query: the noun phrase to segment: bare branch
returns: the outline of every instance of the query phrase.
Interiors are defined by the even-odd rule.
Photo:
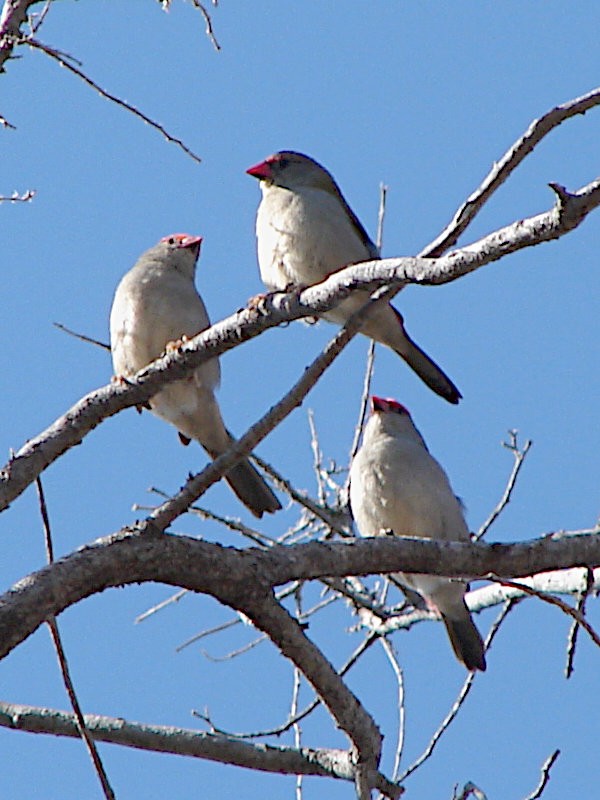
[[[22,202],[26,203],[31,201],[35,197],[36,191],[34,190],[27,190],[20,195],[16,189],[11,196],[0,196],[0,203],[7,202],[13,203]],[[0,123],[4,124],[4,126],[15,127],[8,125],[4,119],[0,117]]]
[[[398,690],[398,736],[392,776],[393,780],[397,781],[404,744],[405,732],[405,718],[406,714],[405,701],[404,678],[402,669],[400,665],[398,656],[392,643],[385,637],[380,637],[379,641],[383,648],[388,658],[396,679]]]
[[[425,761],[429,759],[441,737],[455,718],[466,699],[470,691],[474,681],[476,673],[471,671],[465,680],[461,689],[455,701],[447,715],[433,735],[426,749],[402,774],[399,779],[399,782],[403,782],[406,778],[420,767]],[[500,627],[514,606],[517,601],[508,601],[491,627],[489,632],[485,640],[485,650],[488,651]]]
[[[537,786],[532,793],[527,796],[524,800],[538,800],[541,796],[550,778],[550,771],[560,754],[560,750],[556,749],[549,757],[542,766],[540,780]]]
[[[381,734],[371,717],[322,653],[306,635],[296,620],[269,594],[261,597],[254,593],[246,592],[246,597],[240,598],[238,608],[250,617],[254,625],[268,635],[286,657],[299,668],[318,694],[338,725],[346,734],[356,749],[359,761],[370,765],[375,770],[379,760],[381,749]]]
[[[500,515],[510,501],[521,468],[529,450],[533,443],[531,440],[527,440],[522,449],[519,448],[517,440],[517,431],[512,429],[509,433],[510,440],[508,443],[504,442],[503,446],[512,452],[514,457],[514,464],[502,497],[485,522],[483,523],[478,532],[474,537],[474,540],[479,540],[485,535],[495,521]]]
[[[100,783],[106,800],[115,800],[115,796],[97,749],[87,729],[81,707],[71,677],[66,655],[55,617],[51,616],[47,621],[65,688],[74,713],[77,728],[80,736],[87,750]],[[36,481],[39,503],[43,524],[48,564],[52,564],[54,560],[50,521],[41,479],[37,477]]]
[[[574,660],[579,628],[580,626],[578,621],[574,620],[571,627],[568,638],[567,653],[567,661],[565,669],[565,676],[568,680],[573,673],[574,667]],[[594,572],[589,568],[585,568],[585,584],[579,595],[576,608],[577,612],[583,616],[585,613],[585,607],[587,599],[594,588]]]
[[[221,47],[214,34],[211,17],[204,5],[198,0],[191,0],[192,4],[199,10],[204,18],[206,26],[206,33],[216,51],[220,51]],[[216,6],[216,3],[212,4]]]
[[[110,352],[111,348],[109,344],[100,341],[82,334],[76,332],[68,328],[60,323],[54,322],[53,326],[62,331],[80,340],[94,345],[106,350]]]
[[[71,605],[108,587],[153,581],[212,595],[228,605],[237,608],[226,593],[241,594],[260,580],[264,588],[285,584],[295,580],[385,572],[410,571],[459,577],[471,574],[522,575],[554,569],[564,569],[576,564],[600,565],[600,535],[545,537],[525,543],[510,544],[466,543],[387,537],[338,542],[312,542],[305,544],[273,547],[266,550],[251,548],[239,550],[185,537],[164,534],[148,519],[134,527],[97,541],[28,576],[0,597],[0,659],[34,631],[52,614],[56,615]],[[504,592],[527,591],[524,579],[516,589],[503,587]],[[575,570],[573,579],[576,587],[581,587],[581,570]]]
[[[94,715],[85,715],[86,727],[96,741],[103,741],[144,750],[188,756],[280,774],[301,774],[332,777],[353,781],[354,771],[348,752],[341,750],[313,750],[304,747],[300,753],[294,749],[264,744],[256,745],[220,735],[169,726],[149,725],[128,722],[123,719]],[[63,712],[28,706],[0,702],[0,727],[58,736],[79,737],[74,715]]]
[[[176,145],[185,153],[197,163],[201,163],[201,158],[196,154],[180,139],[172,135],[159,123],[149,117],[131,104],[107,91],[71,62],[71,57],[64,54],[32,37],[21,36],[18,44],[25,44],[46,54],[82,80],[95,91],[106,99],[125,109],[159,132],[166,140]]]
[[[534,149],[545,136],[568,118],[581,114],[600,104],[600,87],[552,109],[540,118],[533,121],[525,132],[493,167],[479,187],[467,199],[456,212],[452,220],[443,232],[419,254],[428,257],[437,257],[453,246],[479,211],[496,190]]]
[[[252,458],[273,480],[277,488],[287,493],[291,499],[307,510],[311,514],[318,518],[334,531],[344,537],[348,537],[351,521],[346,514],[337,510],[333,510],[316,502],[306,494],[300,492],[294,488],[290,481],[285,478],[267,462],[253,452]]]
[[[21,40],[20,28],[27,20],[28,9],[39,0],[5,0],[0,17],[0,72],[4,71],[3,68],[6,61],[11,58],[14,47]]]
[[[568,616],[572,617],[588,634],[594,643],[600,647],[600,637],[593,628],[581,612],[576,608],[574,608],[558,598],[520,582],[516,582],[500,578],[492,572],[487,577],[491,580],[498,581],[503,585],[520,590],[545,602],[558,607]]]

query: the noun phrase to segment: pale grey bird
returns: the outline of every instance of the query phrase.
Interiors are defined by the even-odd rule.
[[[309,156],[290,151],[281,151],[248,169],[247,173],[259,180],[262,194],[256,221],[258,256],[261,279],[270,290],[282,290],[319,283],[335,272],[349,265],[380,258],[379,251],[346,201],[331,174]],[[396,351],[432,390],[451,403],[457,404],[461,397],[459,390],[440,368],[407,334],[402,315],[389,303],[383,300],[371,313],[360,332]],[[370,297],[368,292],[358,291],[322,316],[329,321],[342,325]]]
[[[110,315],[110,337],[114,371],[117,377],[130,377],[165,352],[168,343],[192,337],[208,327],[210,322],[205,306],[195,287],[195,273],[202,237],[184,234],[174,234],[164,238],[141,256],[135,265],[122,279],[116,291]],[[184,445],[193,439],[199,442],[213,459],[229,449],[234,440],[225,427],[215,395],[220,379],[220,364],[215,357],[202,365],[186,378],[166,386],[150,399],[149,405],[152,412],[176,427]],[[247,459],[242,459],[223,476],[243,504],[258,518],[265,512],[275,512],[282,506],[264,480]]]
[[[372,397],[372,415],[365,428],[362,445],[352,462],[350,476],[350,499],[352,511],[360,533],[364,536],[377,536],[389,531],[397,535],[468,542],[470,537],[461,506],[442,467],[430,454],[407,409],[394,400]],[[400,582],[418,593],[430,607],[440,613],[456,656],[469,670],[486,670],[484,644],[465,604],[466,585],[461,581],[431,575],[397,573]]]

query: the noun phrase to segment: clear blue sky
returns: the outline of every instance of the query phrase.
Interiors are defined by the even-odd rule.
[[[565,3],[365,3],[227,2],[211,11],[222,52],[215,53],[191,4],[177,2],[164,14],[156,2],[53,3],[38,38],[77,57],[94,80],[158,120],[203,157],[199,166],[134,117],[102,99],[42,53],[22,50],[1,76],[0,111],[18,130],[3,130],[0,194],[36,189],[34,203],[0,206],[3,235],[3,311],[0,317],[2,460],[49,424],[82,395],[111,379],[108,355],[56,331],[53,320],[104,340],[113,289],[141,252],[167,233],[182,231],[204,235],[198,282],[213,320],[228,315],[260,289],[253,232],[259,188],[243,171],[276,149],[299,149],[317,158],[334,173],[346,197],[374,237],[380,181],[389,186],[384,255],[413,255],[436,235],[455,210],[535,116],[596,86],[600,79],[600,5],[587,1],[565,9]],[[477,529],[502,492],[512,459],[500,443],[512,427],[535,442],[513,500],[489,539],[515,542],[556,530],[592,527],[598,515],[599,285],[600,214],[560,241],[524,251],[441,289],[409,287],[397,300],[413,336],[454,378],[466,399],[455,409],[431,394],[393,354],[378,352],[373,390],[403,401],[467,505],[469,525]],[[514,612],[497,640],[467,705],[430,763],[406,783],[410,798],[449,797],[454,784],[473,780],[491,797],[525,797],[538,780],[539,766],[555,747],[563,749],[544,799],[591,796],[597,783],[598,653],[582,635],[572,681],[562,678],[568,622],[554,609],[529,601]],[[176,655],[174,648],[194,633],[231,616],[210,599],[191,596],[140,626],[133,617],[172,592],[167,587],[148,585],[96,595],[59,619],[84,710],[149,722],[194,726],[189,710],[209,708],[217,724],[233,731],[270,727],[286,718],[292,673],[267,644],[232,662],[212,664],[194,647]],[[58,555],[134,521],[131,504],[152,502],[148,486],[173,491],[206,461],[198,447],[181,448],[171,427],[131,409],[99,427],[43,476]],[[258,450],[298,486],[315,491],[306,409],[313,408],[324,455],[345,464],[357,413],[367,343],[354,341],[303,405]],[[552,206],[551,180],[575,189],[597,177],[600,108],[553,132],[481,212],[462,242]],[[295,380],[333,333],[334,327],[295,325],[268,334],[225,356],[220,401],[229,428],[240,434]],[[293,780],[104,745],[100,748],[118,798],[292,797]],[[0,730],[0,796],[14,800],[101,796],[81,743]],[[419,754],[454,698],[465,673],[453,660],[440,625],[423,625],[395,639],[405,670],[408,700],[405,766]],[[2,696],[8,701],[68,708],[46,629],[42,629],[0,665]],[[30,488],[1,519],[1,590],[45,563],[36,495]],[[349,682],[386,731],[386,769],[392,764],[395,691],[389,667],[376,649],[354,672]],[[314,619],[309,633],[339,665],[362,636],[345,632],[352,620],[341,606]],[[325,713],[303,724],[307,746],[344,746]],[[174,530],[238,545],[243,543],[216,527],[186,516]],[[314,779],[306,782],[305,799],[353,797],[352,786]],[[246,515],[226,487],[218,485],[205,498],[217,512]],[[205,645],[219,655],[253,637],[239,628]],[[297,517],[294,510],[266,521],[264,530],[277,536]],[[477,618],[484,633],[498,611]]]

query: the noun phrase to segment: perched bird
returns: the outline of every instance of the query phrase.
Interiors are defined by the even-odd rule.
[[[376,536],[389,531],[396,535],[422,537],[451,541],[471,541],[460,503],[454,494],[444,470],[430,454],[408,411],[395,400],[372,397],[372,414],[365,428],[362,445],[352,462],[350,476],[350,502],[355,519],[362,536]],[[486,670],[483,642],[464,602],[466,587],[464,582],[431,575],[398,573],[398,580],[421,596],[429,606],[440,613],[456,656],[469,670]]]
[[[336,182],[328,171],[310,157],[291,151],[280,151],[247,170],[248,174],[259,179],[263,197],[257,215],[256,228],[260,274],[265,285],[272,291],[316,284],[348,265],[380,258],[379,251],[344,198]],[[457,404],[462,395],[454,384],[428,355],[412,341],[405,330],[403,317],[389,302],[383,301],[373,309],[360,331],[398,353],[430,388],[449,402]],[[330,321],[341,325],[370,298],[368,291],[356,291],[353,295],[322,316]]]
[[[195,287],[194,278],[202,237],[183,234],[175,234],[162,238],[158,244],[143,253],[135,265],[122,279],[116,291],[110,315],[110,337],[114,371],[118,378],[132,376],[164,352],[168,344],[195,335],[208,327],[210,322],[205,306]],[[185,379],[167,385],[148,401],[151,411],[177,428],[182,443],[188,444],[191,439],[196,439],[213,459],[229,449],[234,440],[225,427],[214,393],[220,382],[220,365],[216,358],[203,364]],[[280,503],[263,479],[247,459],[242,459],[223,476],[240,500],[258,518],[265,512],[274,512],[281,508]]]

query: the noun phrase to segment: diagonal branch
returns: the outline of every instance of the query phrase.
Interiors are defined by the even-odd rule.
[[[579,225],[587,215],[600,204],[600,178],[571,195],[562,191],[556,206],[545,213],[515,223],[485,237],[472,245],[435,260],[410,257],[375,261],[353,266],[334,274],[325,281],[301,292],[277,293],[264,299],[260,306],[241,310],[185,343],[179,350],[163,356],[141,371],[126,385],[109,385],[88,394],[46,430],[26,443],[0,472],[0,511],[4,509],[48,466],[67,450],[82,441],[86,434],[104,420],[127,407],[143,405],[165,384],[181,378],[208,360],[258,335],[266,330],[303,317],[319,315],[330,309],[358,288],[374,291],[384,285],[396,290],[408,283],[437,285],[452,281],[520,249],[558,238]]]
[[[25,44],[44,53],[59,63],[63,67],[78,77],[99,94],[106,99],[125,109],[159,132],[167,141],[175,144],[196,162],[201,164],[201,158],[195,153],[180,139],[169,133],[164,126],[146,115],[136,107],[104,89],[73,63],[61,52],[37,40],[31,36],[24,36],[19,39],[19,44]]]
[[[583,113],[600,104],[600,87],[552,109],[541,117],[533,121],[525,132],[493,167],[481,184],[456,211],[452,220],[440,235],[420,253],[421,256],[437,257],[454,245],[479,211],[496,190],[507,180],[510,175],[533,150],[546,135],[567,119]]]
[[[299,669],[319,695],[338,725],[346,734],[354,746],[359,761],[371,765],[374,770],[377,766],[380,758],[382,737],[374,721],[353,693],[349,690],[336,670],[304,632],[301,626],[270,593],[265,594],[251,591],[246,587],[240,594],[236,607],[251,619],[255,627],[267,634],[289,660]],[[233,597],[229,596],[226,602],[231,603]]]

